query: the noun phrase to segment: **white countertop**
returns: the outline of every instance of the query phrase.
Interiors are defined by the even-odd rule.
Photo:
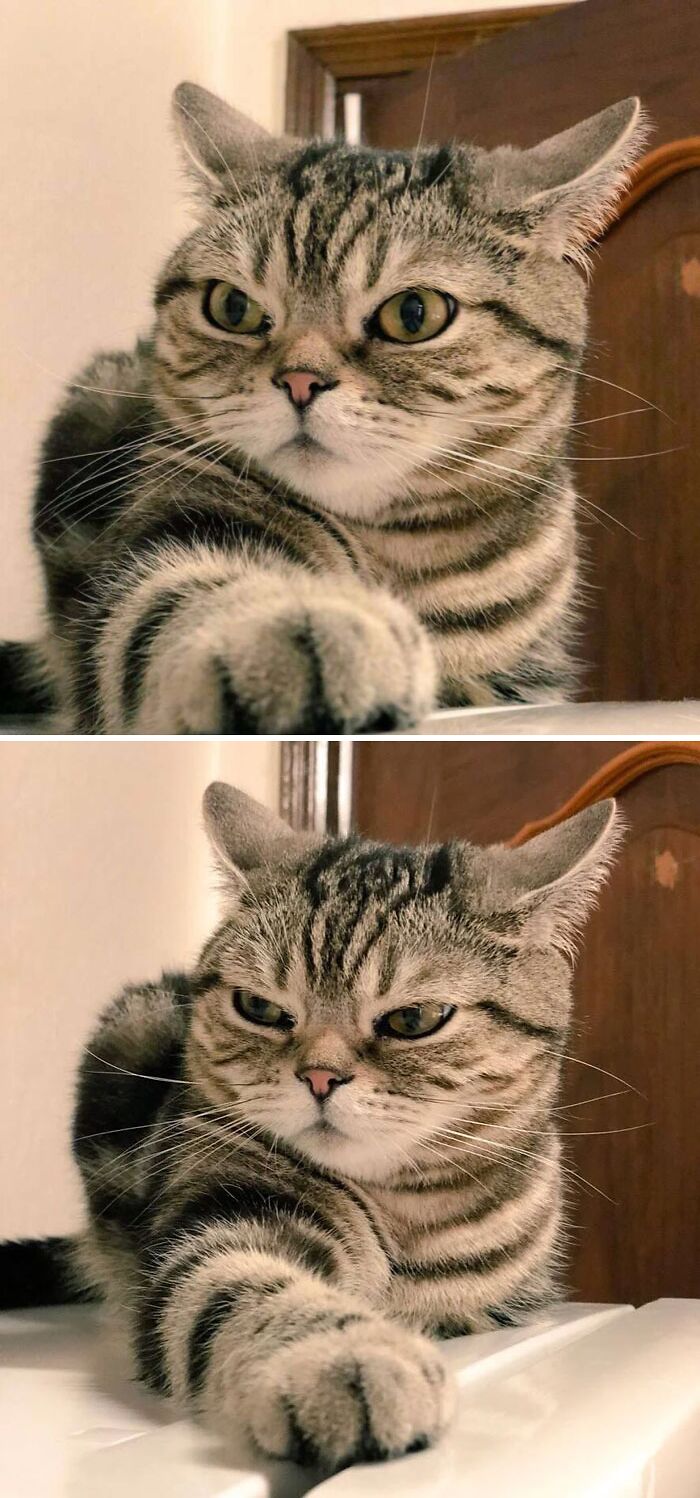
[[[570,737],[578,739],[587,737],[661,739],[673,738],[692,739],[700,737],[700,701],[688,699],[679,702],[603,703],[582,703],[445,710],[431,714],[416,728],[408,731],[410,736],[432,737],[449,736]],[[384,735],[390,738],[405,735],[401,734]]]
[[[0,1490],[3,1498],[271,1498],[296,1498],[313,1491],[320,1498],[571,1498],[652,1498],[697,1498],[700,1493],[700,1301],[660,1301],[634,1312],[630,1307],[563,1306],[536,1327],[456,1339],[444,1346],[459,1383],[458,1412],[452,1427],[435,1449],[383,1465],[350,1469],[324,1481],[320,1474],[261,1460],[233,1429],[227,1446],[131,1381],[115,1338],[93,1308],[40,1310],[0,1315]]]

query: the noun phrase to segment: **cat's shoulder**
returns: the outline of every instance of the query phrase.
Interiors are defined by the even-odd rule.
[[[104,350],[97,353],[67,381],[62,400],[49,426],[42,456],[45,459],[58,457],[62,441],[66,443],[68,453],[72,450],[75,422],[79,421],[91,429],[96,440],[101,434],[105,441],[118,428],[141,425],[146,411],[151,409],[152,344],[146,340],[140,340],[132,350]]]
[[[143,442],[148,440],[156,420],[151,395],[152,345],[144,339],[129,351],[101,351],[68,382],[61,402],[48,425],[41,450],[34,510],[35,531],[40,539],[69,524],[104,523],[122,500]]]

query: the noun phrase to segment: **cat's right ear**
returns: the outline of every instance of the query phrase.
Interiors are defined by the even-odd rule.
[[[590,806],[518,847],[496,846],[483,851],[480,864],[482,909],[509,910],[520,919],[520,939],[527,945],[553,946],[573,955],[577,936],[608,874],[624,835],[624,826],[614,800],[607,799]]]
[[[249,182],[259,176],[266,166],[271,166],[286,151],[285,143],[272,136],[263,128],[209,91],[191,82],[183,82],[175,89],[173,97],[173,117],[185,164],[197,184],[209,195],[221,193],[239,199]]]
[[[281,818],[241,790],[222,782],[213,782],[206,790],[203,801],[204,821],[218,868],[228,889],[238,890],[247,883],[247,876],[257,870],[278,867],[301,855],[309,842],[308,835],[297,833]]]

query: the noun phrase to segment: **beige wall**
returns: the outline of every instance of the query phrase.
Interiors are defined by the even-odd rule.
[[[277,803],[279,745],[271,742],[61,742],[5,740],[0,747],[0,1236],[67,1230],[79,1220],[78,1182],[70,1163],[68,1137],[74,1075],[80,1047],[100,1009],[125,981],[157,976],[164,967],[190,963],[216,919],[216,895],[200,813],[202,791],[211,778],[227,778],[274,807]]]
[[[0,457],[3,503],[0,507],[0,635],[30,636],[38,625],[40,584],[27,533],[34,460],[42,430],[66,380],[97,348],[127,346],[148,326],[150,288],[161,259],[187,222],[168,125],[168,102],[173,85],[185,76],[223,93],[269,128],[278,129],[282,121],[286,30],[302,26],[484,8],[484,0],[184,0],[4,0],[0,65],[0,178],[3,188],[3,227],[0,242]],[[491,0],[494,8],[519,0]]]

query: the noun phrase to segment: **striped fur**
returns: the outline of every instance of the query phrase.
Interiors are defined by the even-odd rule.
[[[154,331],[132,354],[100,355],[72,386],[44,445],[33,523],[47,584],[46,662],[64,729],[94,732],[232,732],[355,731],[412,725],[434,705],[561,700],[575,688],[572,641],[577,611],[576,499],[567,462],[567,446],[586,327],[584,283],[573,262],[616,194],[641,139],[637,101],[627,101],[529,152],[457,146],[398,152],[274,141],[203,91],[185,84],[177,93],[177,121],[202,199],[199,223],[166,264],[156,288]],[[451,296],[455,315],[441,334],[422,344],[390,343],[376,336],[376,309],[397,292],[419,285]],[[218,279],[239,285],[269,313],[270,330],[258,337],[223,332],[204,316],[207,287]],[[301,415],[279,380],[289,369],[310,369],[325,388]]]
[[[450,1414],[452,1394],[435,1338],[523,1322],[548,1306],[560,1282],[563,1186],[554,1107],[570,1006],[570,945],[616,845],[612,802],[595,807],[517,853],[462,844],[398,849],[354,838],[316,843],[300,838],[240,793],[218,785],[207,793],[206,812],[225,881],[226,913],[191,974],[128,989],[107,1009],[83,1058],[74,1133],[91,1219],[81,1255],[86,1279],[128,1312],[136,1362],[142,1379],[220,1424],[236,1418],[266,1452],[336,1468],[350,1461],[396,1455],[435,1440]],[[399,1006],[447,1000],[454,1010],[439,1032],[405,1041],[377,1033],[376,1019]],[[231,999],[243,990],[277,1004],[291,1017],[290,1028],[272,1029],[241,1017]],[[341,1081],[320,1103],[300,1076],[308,1067],[327,1068]]]

